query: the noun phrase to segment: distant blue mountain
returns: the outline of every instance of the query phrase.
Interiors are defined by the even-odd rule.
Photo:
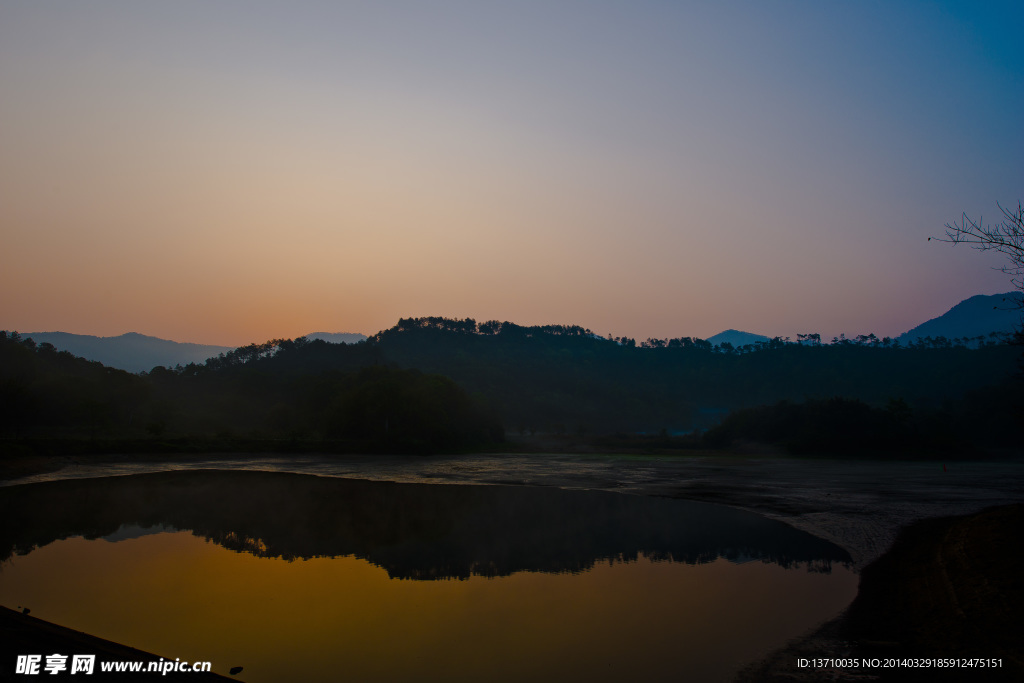
[[[60,332],[33,332],[20,334],[24,338],[31,338],[37,343],[48,342],[56,348],[90,360],[98,361],[107,366],[134,372],[148,371],[157,366],[173,367],[179,364],[201,363],[210,357],[229,351],[234,347],[175,342],[132,332],[112,337],[101,337]]]
[[[1009,334],[1022,323],[1024,296],[1019,291],[1004,294],[990,295],[976,295],[961,302],[942,315],[915,327],[897,338],[901,344],[907,344],[926,337],[954,339],[965,337],[987,336],[992,333]]]
[[[112,337],[102,337],[61,332],[20,333],[23,338],[31,338],[37,343],[50,343],[57,349],[89,360],[98,361],[107,366],[134,372],[148,371],[157,366],[173,367],[180,364],[203,363],[206,359],[231,351],[235,347],[176,342],[132,332]],[[305,336],[310,340],[321,339],[330,343],[356,343],[365,339],[366,335],[355,333],[333,333],[317,332]]]
[[[765,341],[769,341],[769,337],[762,335],[730,329],[708,338],[706,341],[710,342],[713,346],[717,346],[726,343],[730,344],[735,347],[739,347]]]

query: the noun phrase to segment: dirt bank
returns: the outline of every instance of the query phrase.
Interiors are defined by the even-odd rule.
[[[901,533],[891,550],[863,570],[858,595],[845,614],[741,673],[737,680],[741,683],[795,681],[933,681],[937,680],[1024,681],[1024,643],[1020,638],[1020,615],[1024,609],[1024,588],[1019,579],[1024,554],[1024,505],[1009,505],[962,517],[931,519],[910,525]]]

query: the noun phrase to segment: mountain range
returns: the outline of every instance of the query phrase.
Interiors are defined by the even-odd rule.
[[[100,362],[107,366],[135,372],[148,371],[157,366],[173,367],[179,364],[200,363],[211,357],[231,351],[233,347],[177,342],[132,332],[117,336],[101,337],[60,332],[33,332],[20,335],[40,343],[50,343],[59,350],[66,350],[77,356]],[[1009,333],[1021,325],[1024,297],[1019,291],[1003,294],[973,296],[961,302],[939,317],[927,321],[900,335],[898,341],[905,345],[926,337],[956,339]],[[739,347],[770,339],[764,335],[729,329],[706,339],[714,346],[726,343]],[[315,332],[304,336],[311,340],[318,339],[331,343],[354,344],[366,339],[364,334]]]
[[[58,332],[32,332],[20,334],[24,338],[31,338],[37,343],[50,343],[58,350],[67,351],[76,356],[100,362],[107,366],[134,372],[148,371],[157,366],[171,367],[203,362],[207,359],[231,351],[235,347],[177,342],[132,332],[117,336],[105,337]],[[365,335],[354,333],[333,333],[317,332],[306,336],[311,339],[320,339],[332,343],[354,343],[366,339]]]
[[[729,344],[736,348],[764,341],[769,341],[769,337],[763,335],[730,329],[709,337],[707,340],[714,346],[719,346],[723,344]]]
[[[927,337],[954,339],[987,336],[993,333],[1004,335],[1021,326],[1024,309],[1024,295],[1020,291],[994,295],[977,295],[964,300],[942,315],[920,324],[897,338],[900,343],[905,345]]]
[[[33,332],[20,334],[24,338],[30,338],[38,344],[49,343],[59,350],[69,352],[76,356],[100,362],[107,366],[134,372],[148,371],[159,364],[170,368],[180,364],[185,365],[191,362],[202,362],[207,358],[228,352],[232,347],[177,342],[132,332],[117,336],[105,337],[58,332]]]

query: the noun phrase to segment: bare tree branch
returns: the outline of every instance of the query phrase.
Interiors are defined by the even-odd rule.
[[[1019,202],[1016,211],[1009,210],[996,203],[1003,216],[1002,221],[994,225],[985,225],[980,217],[976,222],[964,213],[960,222],[954,222],[946,225],[945,237],[933,238],[938,241],[954,244],[966,244],[981,251],[994,251],[1008,257],[1010,264],[997,269],[1011,276],[1011,283],[1016,289],[1024,291],[1024,205]]]

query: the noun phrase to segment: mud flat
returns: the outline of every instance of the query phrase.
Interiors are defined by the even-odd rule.
[[[879,557],[892,545],[900,529],[920,519],[972,513],[996,505],[1024,502],[1024,458],[1004,458],[990,462],[845,460],[803,459],[766,455],[708,453],[699,455],[665,456],[597,454],[494,454],[418,457],[400,456],[302,456],[280,457],[262,455],[114,456],[55,457],[47,462],[47,472],[12,471],[0,485],[83,477],[96,477],[184,469],[255,469],[398,482],[525,485],[602,490],[715,502],[755,511],[836,543],[849,552],[858,570]]]

